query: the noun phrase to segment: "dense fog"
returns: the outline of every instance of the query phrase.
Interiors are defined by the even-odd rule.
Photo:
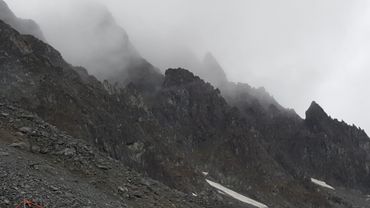
[[[35,20],[40,26],[47,41],[61,51],[66,59],[73,64],[85,66],[94,74],[98,74],[107,69],[113,70],[125,63],[121,57],[141,56],[162,70],[171,67],[183,67],[188,68],[197,67],[207,52],[211,52],[223,68],[229,80],[248,83],[255,87],[263,86],[285,107],[293,108],[302,116],[312,100],[316,100],[332,116],[357,125],[370,131],[370,117],[368,111],[370,104],[369,87],[366,82],[370,77],[370,62],[368,58],[370,50],[370,2],[365,1],[325,0],[300,1],[294,0],[269,1],[222,0],[218,1],[206,0],[160,0],[156,1],[140,0],[6,0],[12,10],[20,17]],[[110,63],[114,63],[110,68],[99,58],[103,54],[112,54]],[[126,48],[130,53],[121,52],[122,47]]]

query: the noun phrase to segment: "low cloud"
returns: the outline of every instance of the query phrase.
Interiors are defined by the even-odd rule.
[[[112,12],[118,24],[124,28],[139,53],[155,65],[162,69],[176,66],[191,67],[194,59],[200,59],[207,51],[211,51],[226,71],[227,76],[233,81],[246,82],[254,86],[264,86],[284,106],[294,108],[302,117],[311,100],[316,100],[332,116],[360,126],[370,132],[370,121],[367,110],[370,103],[369,88],[366,82],[370,77],[368,55],[370,51],[370,2],[358,0],[351,1],[343,0],[321,0],[303,1],[299,0],[265,1],[256,1],[168,0],[149,1],[139,0],[95,0]],[[6,0],[18,16],[36,20],[44,31],[46,38],[59,49],[64,47],[70,49],[63,55],[69,60],[78,64],[79,60],[72,59],[82,52],[73,46],[78,44],[72,42],[67,46],[55,44],[57,39],[66,38],[73,41],[71,37],[65,35],[65,29],[69,32],[84,30],[84,25],[79,24],[81,18],[94,21],[95,17],[87,15],[80,11],[76,13],[76,9],[91,10],[84,5],[93,1],[51,0]],[[92,54],[86,53],[86,58]],[[75,23],[70,26],[68,22]]]

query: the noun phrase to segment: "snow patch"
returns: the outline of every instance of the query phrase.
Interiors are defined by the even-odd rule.
[[[220,192],[220,191],[238,200],[251,205],[255,206],[259,208],[268,208],[267,206],[250,198],[249,198],[231,190],[219,184],[206,179],[206,182],[210,185],[215,188]]]
[[[192,196],[197,197],[198,195],[196,193],[192,193]]]
[[[206,176],[208,175],[208,172],[202,172],[203,175]]]
[[[334,188],[326,183],[327,182],[322,181],[312,178],[311,177],[311,182],[322,187],[334,190],[336,189]]]

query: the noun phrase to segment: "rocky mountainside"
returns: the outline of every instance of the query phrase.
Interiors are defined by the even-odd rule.
[[[278,161],[292,175],[305,177],[314,176],[330,181],[331,183],[353,188],[369,191],[369,179],[370,177],[369,154],[370,139],[363,130],[331,118],[324,111],[316,102],[312,102],[310,107],[306,113],[306,119],[301,119],[293,110],[285,109],[270,95],[262,88],[257,89],[242,83],[234,83],[227,81],[222,68],[214,58],[208,58],[208,62],[212,62],[213,67],[208,68],[204,67],[206,72],[202,74],[205,78],[209,73],[218,78],[212,78],[214,84],[219,87],[223,96],[230,105],[238,108],[242,116],[246,121],[249,128],[253,128],[260,133],[268,151],[276,161]]]
[[[302,140],[306,142],[305,147],[297,147],[297,152],[301,153],[297,160],[302,159],[308,167],[305,167],[306,171],[326,179],[333,184],[343,184],[348,187],[354,187],[359,188],[368,192],[370,188],[368,184],[370,184],[370,142],[369,138],[363,130],[355,126],[350,126],[344,122],[341,122],[328,116],[324,111],[317,103],[313,102],[306,113],[306,117],[304,124],[310,133],[301,133],[300,136],[305,138]],[[325,167],[332,167],[325,171]],[[318,164],[316,160],[322,160]]]
[[[150,176],[163,182],[173,188],[187,192],[201,192],[206,185],[201,173],[203,168],[215,170],[213,174],[220,180],[228,177],[241,177],[246,174],[251,176],[247,181],[255,183],[253,179],[258,178],[272,189],[267,179],[273,180],[273,175],[284,171],[280,169],[268,155],[251,133],[244,131],[243,124],[234,109],[230,108],[225,101],[214,88],[189,72],[181,69],[168,71],[162,85],[162,89],[152,96],[146,96],[133,84],[122,90],[110,87],[108,91],[102,83],[92,79],[82,79],[75,69],[64,61],[58,52],[49,46],[31,36],[22,35],[1,21],[0,27],[2,31],[0,36],[1,42],[0,47],[3,52],[0,62],[2,80],[0,90],[1,96],[37,114],[51,123],[77,137],[85,139],[113,157],[122,160],[131,167],[144,172]],[[217,163],[221,158],[220,150],[224,151],[235,164],[235,168],[228,168],[228,163]],[[248,159],[251,169],[245,170],[239,168]],[[240,151],[245,160],[240,160],[235,151]],[[237,150],[232,147],[244,146],[241,150]],[[229,184],[233,181],[240,183],[238,179],[234,178]],[[239,171],[233,174],[231,170]],[[259,177],[263,172],[265,177]],[[223,149],[224,144],[229,148]],[[251,153],[248,149],[255,150]]]
[[[369,153],[370,139],[363,130],[355,126],[350,126],[344,122],[341,122],[328,116],[320,106],[314,101],[306,113],[306,119],[302,119],[293,111],[285,109],[278,105],[270,104],[269,107],[263,107],[263,101],[252,96],[248,97],[256,100],[252,103],[248,102],[248,99],[235,99],[237,96],[227,96],[230,103],[238,108],[251,127],[259,131],[268,151],[276,161],[293,175],[301,177],[315,177],[324,179],[332,184],[362,190],[369,192],[369,185],[370,173],[369,164],[370,160]],[[239,95],[243,95],[243,90]]]
[[[165,95],[175,89],[174,83],[183,78],[181,71],[186,75],[188,80],[178,84],[186,86],[196,77],[185,70],[175,70],[164,82],[164,88],[155,99],[148,98],[150,103],[160,98],[160,102],[147,106],[144,102],[144,98],[133,84],[122,90],[118,90],[111,86],[101,84],[92,77],[82,76],[87,74],[81,69],[74,69],[62,59],[59,53],[49,46],[31,36],[22,35],[1,21],[0,26],[2,32],[0,36],[2,56],[0,63],[2,80],[1,85],[1,97],[29,110],[36,113],[45,119],[71,134],[84,139],[114,157],[123,161],[130,166],[142,171],[152,177],[162,181],[171,187],[188,193],[197,192],[202,193],[202,197],[208,197],[207,186],[201,171],[184,155],[192,151],[193,143],[191,136],[198,132],[188,132],[178,137],[190,136],[186,150],[178,143],[176,129],[171,129],[153,115],[166,115],[166,112],[157,111],[157,105],[174,96]],[[213,88],[197,78],[201,93],[205,85],[205,95],[210,94],[210,98],[220,105],[221,120],[228,114],[223,108],[227,108],[226,103]],[[257,144],[250,144],[261,149]],[[203,161],[197,164],[204,165]],[[185,108],[185,113],[190,109]],[[110,87],[109,90],[103,87]],[[174,107],[184,107],[180,105]],[[220,122],[226,123],[217,119]]]
[[[65,132],[59,130],[54,126],[45,122],[35,115],[3,101],[0,105],[0,177],[1,181],[0,190],[0,207],[14,207],[25,198],[33,201],[45,207],[123,207],[179,207],[183,208],[200,207],[200,202],[196,197],[172,190],[168,187],[158,182],[148,178],[124,166],[118,161],[100,152],[95,148],[84,141],[71,137]]]
[[[6,23],[0,20],[0,96],[4,104],[0,105],[2,138],[0,176],[7,182],[0,187],[4,194],[0,203],[10,207],[25,195],[49,206],[56,202],[58,207],[221,207],[254,207],[249,203],[244,203],[226,192],[215,189],[205,179],[214,181],[270,207],[366,207],[366,194],[369,189],[369,138],[362,130],[332,119],[315,103],[309,108],[305,121],[291,111],[284,109],[264,91],[258,92],[247,85],[231,85],[239,90],[228,96],[185,69],[168,69],[164,75],[151,71],[129,68],[135,71],[135,77],[116,74],[115,80],[126,80],[124,85],[116,85],[108,81],[102,83],[89,74],[85,68],[72,66],[63,59],[59,52],[47,44],[29,35],[22,35]],[[314,186],[310,178],[322,179],[334,186],[335,190]],[[351,192],[351,188],[363,192]],[[50,178],[61,182],[56,184]],[[60,172],[61,178],[54,177]]]
[[[4,21],[9,24],[21,33],[24,34],[29,34],[34,36],[41,40],[45,41],[45,39],[43,34],[40,28],[37,23],[32,20],[19,18],[11,11],[6,3],[2,0],[0,0],[0,19]]]

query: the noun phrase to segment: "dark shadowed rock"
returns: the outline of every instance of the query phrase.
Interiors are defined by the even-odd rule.
[[[64,61],[58,51],[31,36],[23,36],[1,21],[0,48],[7,57],[0,60],[1,75],[4,81],[0,83],[0,96],[33,112],[54,125],[74,136],[82,138],[133,168],[139,170],[171,187],[188,193],[205,191],[210,188],[205,182],[204,177],[201,173],[202,169],[212,170],[213,177],[226,185],[232,185],[236,190],[246,194],[253,194],[257,199],[276,204],[289,200],[282,195],[276,196],[271,193],[276,189],[286,189],[288,181],[293,180],[269,155],[264,147],[260,144],[257,133],[250,130],[239,115],[237,110],[229,106],[216,89],[185,69],[168,69],[163,82],[155,92],[149,96],[142,89],[141,85],[148,86],[143,78],[138,77],[138,82],[129,84],[126,88],[114,90],[114,86],[108,87],[93,79],[82,69],[76,69]],[[319,194],[308,198],[309,192],[298,183],[293,187],[300,195],[294,198],[294,202],[304,206],[299,199],[321,201]],[[60,150],[61,155],[73,158],[77,153],[69,148]],[[51,152],[49,148],[38,145],[41,153]],[[273,181],[283,181],[276,185]],[[244,187],[255,187],[249,190]]]
[[[27,149],[12,148],[7,146],[6,141],[0,136],[0,176],[1,180],[0,187],[0,207],[9,208],[15,207],[24,199],[31,200],[37,204],[49,207],[73,208],[88,207],[126,208],[130,207],[165,208],[174,206],[181,208],[201,208],[203,204],[214,202],[201,199],[197,202],[192,202],[186,198],[186,194],[173,190],[159,182],[147,179],[142,175],[128,168],[118,161],[112,159],[106,154],[102,153],[82,140],[70,136],[64,132],[36,117],[31,121],[20,116],[25,113],[31,113],[19,108],[10,108],[6,105],[0,107],[0,111],[9,113],[9,118],[0,118],[0,133],[15,134],[14,130],[19,126],[25,125],[30,126],[35,130],[36,134],[17,139],[33,140],[40,149],[49,149],[48,153],[31,152]],[[152,181],[144,184],[143,181]]]
[[[221,93],[230,105],[237,107],[249,127],[256,130],[264,141],[267,149],[275,160],[295,177],[310,177],[314,176],[325,179],[335,184],[352,188],[366,190],[370,189],[369,183],[370,139],[363,130],[331,118],[316,102],[312,102],[309,108],[306,112],[306,119],[304,120],[297,115],[293,110],[285,109],[270,95],[262,88],[257,89],[252,87],[247,84],[228,82],[220,87]]]
[[[33,181],[26,191],[34,195],[35,191],[48,190],[38,198],[42,201],[56,200],[65,203],[64,207],[71,207],[74,201],[77,207],[90,206],[87,200],[91,198],[96,207],[231,207],[236,208],[248,206],[228,197],[221,195],[205,182],[205,178],[214,180],[240,193],[262,202],[270,207],[343,207],[345,197],[332,199],[327,192],[316,189],[309,181],[310,177],[323,179],[333,186],[343,186],[355,189],[367,190],[369,182],[369,139],[363,131],[332,119],[315,103],[308,111],[310,121],[303,120],[293,112],[283,108],[263,89],[256,89],[244,84],[230,84],[227,89],[236,94],[226,95],[189,71],[181,68],[167,70],[164,77],[152,70],[150,63],[140,61],[137,66],[121,72],[133,73],[131,81],[127,82],[127,75],[114,77],[120,84],[102,83],[88,74],[85,69],[73,67],[64,60],[57,50],[31,36],[22,35],[0,20],[0,75],[2,79],[0,85],[1,111],[8,116],[0,116],[1,143],[4,135],[27,141],[31,147],[31,151],[5,146],[10,154],[16,154],[31,159],[33,165],[26,165],[28,160],[19,159],[13,172],[29,173],[45,167],[45,174],[23,174],[14,182],[7,176],[11,173],[2,167],[11,167],[13,160],[0,160],[0,177],[6,174],[6,185],[0,191],[13,200],[20,198],[17,189],[8,190],[8,186],[21,186],[24,178]],[[20,135],[14,132],[25,126],[30,127],[33,132]],[[127,166],[161,182],[156,182],[128,169]],[[59,180],[57,184],[50,182],[48,177]],[[42,189],[38,189],[37,181],[41,181]],[[68,180],[54,177],[64,175]],[[24,117],[33,113],[39,116]],[[40,166],[34,161],[43,161]],[[208,172],[206,178],[202,172]],[[107,201],[110,205],[101,205]],[[31,112],[24,112],[23,108]]]
[[[319,123],[324,120],[329,118],[329,117],[326,113],[322,108],[322,107],[318,105],[315,101],[313,101],[310,106],[306,112],[306,118],[305,120],[307,124],[311,127],[316,124]]]
[[[174,87],[178,86],[187,85],[194,83],[195,84],[201,82],[201,79],[190,72],[190,71],[178,68],[179,69],[170,69],[166,70],[165,75],[165,79],[163,83],[163,86],[166,87]]]

